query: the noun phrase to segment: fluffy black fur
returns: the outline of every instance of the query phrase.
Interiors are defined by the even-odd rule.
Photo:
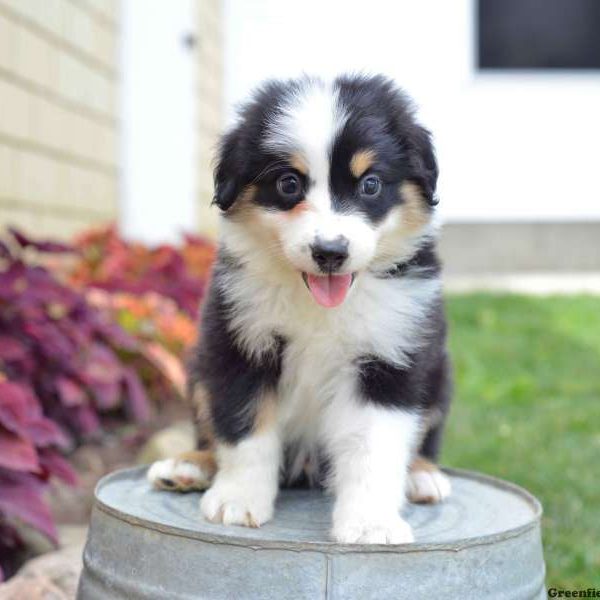
[[[375,223],[381,221],[390,209],[403,201],[397,191],[400,183],[411,180],[420,187],[429,206],[437,204],[435,193],[438,170],[429,132],[415,122],[411,101],[391,81],[381,76],[371,77],[339,77],[334,84],[338,91],[340,105],[351,115],[332,148],[330,184],[334,206],[341,211],[361,211]],[[287,101],[313,80],[269,81],[255,93],[253,99],[241,109],[238,125],[222,138],[215,176],[215,191],[214,202],[224,211],[230,209],[246,187],[252,184],[259,184],[258,192],[253,199],[257,204],[275,210],[290,210],[297,202],[284,201],[276,192],[275,181],[284,172],[295,171],[291,165],[281,161],[281,156],[266,150],[263,143],[268,123],[285,109]],[[379,157],[373,172],[381,177],[384,185],[383,192],[374,203],[363,199],[356,193],[356,181],[348,169],[351,156],[362,148],[373,148]],[[310,188],[310,180],[301,173],[296,172],[307,192]],[[278,163],[277,168],[270,168],[274,163]]]
[[[335,208],[340,211],[360,211],[374,223],[381,221],[392,208],[404,200],[397,190],[402,182],[410,181],[418,184],[429,211],[438,202],[435,194],[438,170],[429,132],[416,123],[410,101],[390,81],[382,77],[344,77],[336,80],[340,101],[351,115],[331,150],[330,187]],[[212,416],[217,437],[231,443],[240,440],[251,430],[256,412],[256,401],[264,391],[277,387],[287,342],[274,332],[275,343],[273,353],[259,361],[246,357],[236,344],[227,326],[229,308],[220,291],[223,274],[241,267],[221,250],[215,267],[213,281],[203,313],[201,339],[194,362],[192,382],[201,382],[210,394]],[[357,362],[359,384],[364,400],[382,406],[420,409],[431,420],[419,452],[427,458],[437,459],[444,421],[451,398],[450,364],[446,351],[446,325],[441,297],[432,307],[426,319],[426,332],[417,351],[411,356],[410,367],[399,368],[370,355],[363,356]],[[226,216],[248,185],[256,185],[257,191],[250,200],[270,210],[284,211],[293,208],[296,202],[286,202],[276,193],[275,182],[280,173],[294,170],[291,164],[281,163],[282,157],[267,151],[261,143],[268,122],[285,107],[285,102],[304,85],[307,80],[266,83],[240,112],[239,123],[222,139],[215,175],[215,202]],[[383,192],[375,203],[362,199],[356,193],[356,180],[350,172],[348,165],[353,154],[363,148],[374,148],[378,159],[373,171],[383,180]],[[420,247],[414,256],[377,275],[383,278],[410,277],[414,279],[439,277],[440,265],[432,241]],[[306,190],[310,188],[310,180],[301,173],[296,172]],[[270,167],[276,160],[281,162],[274,170]]]
[[[210,408],[214,432],[218,438],[230,443],[238,441],[248,434],[254,425],[258,404],[264,393],[275,389],[281,373],[281,365],[285,341],[274,332],[273,351],[258,360],[251,360],[240,350],[227,326],[229,306],[220,288],[221,280],[225,270],[240,268],[233,259],[222,251],[213,273],[213,279],[203,311],[201,341],[198,345],[192,364],[190,379],[193,386],[200,382],[208,394],[211,401]]]

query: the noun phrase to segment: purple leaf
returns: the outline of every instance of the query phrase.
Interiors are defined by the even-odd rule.
[[[42,417],[31,421],[25,427],[27,434],[38,448],[44,448],[50,446],[55,446],[66,449],[69,445],[69,441],[58,425],[49,419]]]
[[[84,372],[81,376],[85,378],[86,383],[92,387],[96,384],[107,384],[119,382],[122,377],[122,367],[114,352],[104,345],[99,343],[94,343],[89,349],[86,357],[87,361]]]
[[[70,360],[75,351],[75,347],[67,337],[51,322],[29,322],[25,323],[23,330],[25,334],[31,337],[37,344],[37,346],[47,359],[57,362],[66,362]]]
[[[124,399],[126,408],[131,418],[138,422],[146,422],[149,418],[149,402],[144,388],[135,370],[131,368],[126,368],[124,372],[124,379],[125,395]]]
[[[8,270],[0,272],[0,299],[6,300],[10,300],[21,293],[23,287],[26,283],[25,277],[26,271],[25,265],[19,261],[11,263]]]
[[[74,252],[74,248],[71,246],[56,242],[50,241],[35,241],[25,235],[14,228],[9,228],[9,231],[17,243],[23,248],[32,247],[40,252],[57,253],[67,253]]]
[[[55,451],[50,449],[42,449],[39,453],[40,466],[50,475],[56,476],[68,484],[73,486],[77,484],[78,480],[77,476],[75,472],[67,461]]]
[[[84,390],[76,383],[71,379],[60,375],[55,382],[58,394],[64,406],[70,407],[74,406],[78,406],[86,403],[87,396]]]
[[[9,248],[4,242],[0,240],[0,258],[10,259],[12,258],[12,254]]]
[[[96,413],[91,407],[87,406],[75,407],[75,420],[78,427],[84,435],[89,435],[97,432],[100,428],[100,422]]]
[[[26,345],[9,335],[4,335],[0,334],[0,359],[4,361],[14,361],[23,360],[27,355],[27,350]]]
[[[17,518],[34,527],[47,536],[53,543],[57,543],[57,532],[48,506],[43,501],[41,497],[47,485],[38,477],[31,474],[10,472],[0,469],[0,511],[10,517]]]
[[[17,471],[38,472],[40,467],[36,450],[32,444],[27,440],[1,426],[0,427],[0,466]]]
[[[102,411],[107,411],[118,407],[121,396],[121,385],[117,382],[114,381],[110,382],[99,382],[92,386],[97,408]]]
[[[36,445],[40,447],[55,445],[62,447],[68,447],[68,441],[65,435],[55,423],[43,416],[37,398],[29,388],[23,384],[11,382],[0,382],[0,425],[12,433],[31,440]]]
[[[0,421],[6,428],[14,433],[20,434],[24,434],[25,425],[32,419],[40,416],[41,412],[37,399],[34,395],[29,387],[24,384],[6,381],[0,381]]]

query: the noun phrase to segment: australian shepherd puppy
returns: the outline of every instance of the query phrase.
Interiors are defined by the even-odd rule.
[[[272,518],[279,485],[322,484],[335,495],[331,537],[341,543],[411,543],[412,530],[399,514],[406,497],[415,502],[439,502],[450,493],[449,480],[435,465],[450,397],[450,381],[440,274],[433,220],[438,170],[429,132],[417,123],[410,101],[388,78],[346,75],[328,83],[312,78],[264,84],[240,110],[238,122],[222,139],[215,174],[215,202],[222,213],[219,251],[203,312],[201,336],[190,375],[191,394],[197,411],[198,450],[153,464],[148,477],[157,488],[184,490],[209,488],[201,498],[201,512],[207,520],[228,525],[260,526]]]

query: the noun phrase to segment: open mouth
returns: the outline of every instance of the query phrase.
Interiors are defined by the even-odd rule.
[[[355,278],[356,273],[340,274],[332,274],[317,275],[301,272],[304,282],[318,304],[325,307],[330,308],[338,306],[344,301]]]

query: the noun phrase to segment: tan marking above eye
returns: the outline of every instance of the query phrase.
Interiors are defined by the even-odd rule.
[[[290,165],[299,172],[306,176],[309,170],[305,160],[300,154],[293,154],[290,159]]]
[[[352,174],[355,178],[359,178],[375,163],[375,152],[371,149],[364,149],[356,152],[352,157],[349,166]]]

